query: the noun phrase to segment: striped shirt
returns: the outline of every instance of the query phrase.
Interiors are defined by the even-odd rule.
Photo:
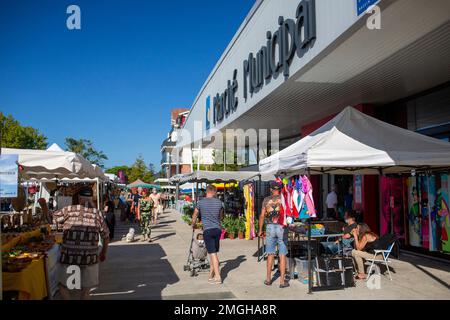
[[[201,216],[201,220],[203,225],[203,230],[214,229],[221,229],[220,214],[223,208],[223,203],[219,199],[215,198],[204,198],[197,202],[197,208]]]
[[[104,240],[109,239],[109,231],[102,213],[94,208],[89,208],[79,205],[72,205],[64,208],[54,213],[53,216],[55,222],[63,225],[63,242],[61,246],[61,250],[60,263],[64,264],[85,265],[92,265],[98,263],[99,240],[100,236]]]

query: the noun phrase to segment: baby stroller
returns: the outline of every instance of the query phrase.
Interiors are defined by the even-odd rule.
[[[187,262],[184,267],[184,271],[189,271],[192,277],[197,276],[199,271],[209,269],[209,263],[207,259],[207,252],[206,247],[204,243],[203,237],[203,233],[199,232],[196,235],[194,229],[192,236]]]

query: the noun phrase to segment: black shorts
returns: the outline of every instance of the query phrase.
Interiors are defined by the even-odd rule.
[[[219,252],[220,244],[220,237],[222,232],[221,229],[216,228],[214,229],[208,229],[203,232],[203,235],[207,252],[210,254],[217,253]]]

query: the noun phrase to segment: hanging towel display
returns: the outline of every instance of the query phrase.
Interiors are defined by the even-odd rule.
[[[245,238],[246,240],[250,240],[254,239],[256,235],[255,232],[254,224],[255,210],[254,192],[254,188],[253,184],[245,184],[244,187],[245,209],[246,225]]]

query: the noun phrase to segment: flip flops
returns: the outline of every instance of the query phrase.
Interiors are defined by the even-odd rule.
[[[282,288],[280,289],[290,287],[290,284],[287,282],[284,283],[279,285],[279,288]]]
[[[266,286],[271,286],[272,284],[272,282],[265,280],[264,283]]]

